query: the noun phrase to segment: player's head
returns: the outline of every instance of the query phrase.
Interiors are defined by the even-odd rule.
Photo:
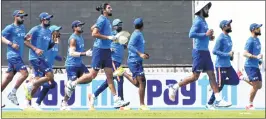
[[[63,28],[60,26],[53,25],[49,27],[50,32],[51,30],[52,35],[52,39],[55,40],[55,39],[60,37],[60,30]]]
[[[203,17],[206,18],[209,16],[209,9],[211,8],[212,4],[211,2],[203,1],[198,1],[196,4],[195,11],[195,15],[198,15]]]
[[[135,27],[135,29],[142,30],[143,30],[144,25],[143,20],[142,18],[136,18],[133,23],[134,23]]]
[[[22,10],[15,10],[13,13],[13,15],[15,22],[19,25],[24,23],[24,17],[28,16],[28,14],[27,14]]]
[[[43,26],[48,27],[50,26],[51,21],[50,21],[52,17],[53,19],[53,15],[51,15],[46,12],[43,12],[39,15],[40,21],[43,25]]]
[[[232,32],[232,30],[231,26],[232,20],[224,20],[220,22],[220,25],[219,25],[223,32],[224,31],[228,33]]]
[[[122,31],[122,24],[123,22],[119,19],[115,19],[112,24],[114,29],[118,32]]]
[[[81,33],[83,32],[83,26],[85,23],[78,20],[76,20],[72,22],[72,28],[74,32]]]
[[[262,24],[260,24],[252,23],[250,26],[250,29],[251,33],[257,36],[260,36],[261,34],[260,26],[261,28]]]
[[[105,3],[101,5],[96,7],[96,10],[102,12],[100,13],[106,16],[112,16],[112,8],[109,3]]]

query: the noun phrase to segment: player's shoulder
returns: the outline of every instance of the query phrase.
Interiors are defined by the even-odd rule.
[[[107,19],[105,16],[101,15],[100,15],[97,20],[98,21],[106,21]]]
[[[7,25],[4,29],[6,30],[10,30],[14,28],[14,24],[11,24]]]
[[[71,39],[77,40],[77,36],[73,33],[72,33],[69,38],[69,40],[73,40]]]
[[[202,18],[201,18],[198,16],[196,16],[193,21],[193,24],[196,25],[201,23],[202,22],[203,22]]]
[[[253,38],[254,37],[249,37],[247,41],[247,43],[250,43],[254,41]]]
[[[40,30],[41,26],[39,25],[37,25],[33,27],[32,26],[31,31],[36,31]]]

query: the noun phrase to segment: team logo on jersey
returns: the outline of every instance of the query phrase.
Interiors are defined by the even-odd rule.
[[[21,29],[17,28],[16,27],[15,32],[19,32],[20,30]]]

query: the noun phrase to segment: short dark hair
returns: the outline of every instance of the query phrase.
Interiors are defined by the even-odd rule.
[[[135,27],[135,29],[141,29],[143,27],[143,23],[139,23],[141,24],[136,24]]]

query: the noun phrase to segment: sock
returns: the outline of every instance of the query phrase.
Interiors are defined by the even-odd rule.
[[[179,86],[179,84],[177,83],[175,84],[174,84],[173,88],[176,90],[178,90]]]
[[[74,86],[78,85],[77,84],[77,82],[74,81],[70,83],[73,85]]]
[[[115,95],[114,96],[114,101],[117,101],[119,98],[117,94]]]
[[[17,89],[13,88],[11,93],[16,94]]]
[[[253,102],[249,102],[250,106],[252,105],[253,107]]]
[[[218,100],[218,102],[222,100],[220,94],[221,93],[216,93],[214,94],[215,96],[217,102]]]

